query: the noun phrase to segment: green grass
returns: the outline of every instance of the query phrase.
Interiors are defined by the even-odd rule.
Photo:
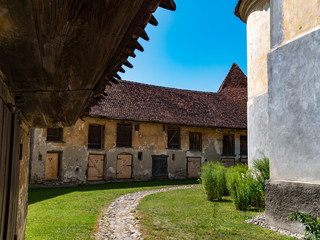
[[[146,239],[150,239],[154,240],[161,239],[194,239],[192,240],[201,239],[238,239],[249,240],[253,239],[268,240],[292,239],[254,225],[245,223],[244,221],[246,217],[250,217],[261,213],[246,211],[247,212],[236,210],[230,198],[224,198],[223,202],[208,202],[201,188],[192,188],[194,189],[178,190],[150,195],[144,198],[138,207],[138,214],[141,224],[141,231]]]
[[[29,189],[29,201],[26,235],[26,240],[74,240],[91,239],[90,233],[95,230],[95,225],[101,211],[113,201],[117,197],[124,194],[137,191],[177,185],[192,184],[197,182],[193,180],[169,181],[162,181],[135,182],[127,183],[112,183],[96,185],[84,185],[75,187],[33,188]]]

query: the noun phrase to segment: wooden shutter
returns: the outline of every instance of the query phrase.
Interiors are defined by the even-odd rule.
[[[167,131],[168,139],[168,148],[171,149],[179,149],[180,147],[180,128],[176,127],[168,127]]]
[[[247,136],[240,136],[240,154],[243,155],[247,155]]]
[[[190,150],[195,151],[201,151],[202,149],[202,133],[198,132],[190,132],[189,135],[189,144]]]
[[[47,141],[63,141],[63,128],[47,128]]]
[[[102,125],[89,125],[88,142],[88,148],[97,149],[102,149],[104,144],[104,126]]]
[[[10,240],[15,238],[18,206],[19,188],[19,173],[20,169],[19,152],[21,140],[21,129],[16,115],[11,112],[4,104],[0,98],[0,240],[6,239]]]
[[[117,144],[116,142],[117,147],[131,147],[132,145],[132,124],[117,124]]]
[[[234,146],[234,135],[224,135],[223,138],[223,155],[234,155],[235,151]]]

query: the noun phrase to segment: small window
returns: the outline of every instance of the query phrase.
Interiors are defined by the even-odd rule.
[[[202,149],[202,133],[198,132],[189,132],[189,147],[191,151],[201,151]]]
[[[180,128],[176,127],[169,127],[167,128],[168,142],[168,149],[180,149]]]
[[[139,123],[137,124],[135,124],[134,127],[135,131],[139,131]]]
[[[89,126],[88,143],[88,148],[93,149],[103,149],[104,143],[104,125],[96,125],[90,124]]]
[[[138,160],[142,160],[143,153],[142,152],[138,152]]]
[[[172,159],[174,162],[175,158],[175,154],[172,154]]]
[[[59,142],[63,141],[63,128],[47,128],[47,141],[50,141]]]
[[[223,155],[234,155],[235,151],[234,144],[234,135],[223,135]]]
[[[132,147],[132,124],[117,124],[117,141],[116,143],[117,147]]]
[[[240,136],[240,154],[243,155],[247,155],[247,136]]]

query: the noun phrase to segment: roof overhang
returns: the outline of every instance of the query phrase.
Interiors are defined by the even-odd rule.
[[[128,56],[135,57],[135,49],[143,51],[142,46],[138,43],[138,38],[149,39],[144,30],[147,24],[157,25],[157,21],[152,14],[159,6],[174,11],[176,7],[173,0],[42,0],[38,1],[28,0],[2,0],[0,4],[0,67],[1,77],[15,98],[15,104],[31,127],[61,127],[71,125],[84,113],[101,99],[106,85],[117,83],[118,71],[124,72],[122,65],[133,67],[127,60]]]

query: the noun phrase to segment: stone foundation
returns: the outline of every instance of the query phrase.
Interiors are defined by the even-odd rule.
[[[300,233],[304,233],[304,226],[297,222],[291,222],[288,218],[289,214],[294,211],[298,211],[310,214],[314,216],[319,216],[320,202],[320,184],[313,184],[297,182],[277,181],[270,181],[266,183],[266,220],[268,225],[284,229],[293,232]]]

